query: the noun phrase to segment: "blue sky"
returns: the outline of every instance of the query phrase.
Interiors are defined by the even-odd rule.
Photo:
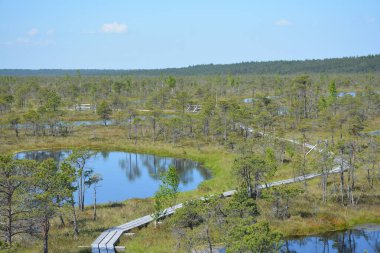
[[[269,0],[265,1],[251,0],[140,0],[136,1],[122,0],[0,0],[0,68],[63,68],[76,69],[80,68],[125,69],[179,67],[199,64],[216,63],[233,63],[245,61],[258,61],[323,58],[350,56],[357,56],[380,53],[380,0],[322,0],[316,1],[294,0]]]

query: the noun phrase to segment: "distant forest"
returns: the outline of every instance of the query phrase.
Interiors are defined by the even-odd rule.
[[[231,64],[214,64],[198,65],[180,68],[152,69],[130,70],[119,70],[83,69],[78,70],[74,69],[42,69],[38,70],[18,69],[0,69],[0,76],[54,76],[77,75],[79,70],[81,75],[87,76],[106,75],[129,75],[152,76],[166,75],[183,76],[210,75],[247,74],[287,74],[310,73],[355,73],[380,72],[380,55],[371,55],[367,56],[338,58],[313,60],[275,61],[259,62],[246,62]]]

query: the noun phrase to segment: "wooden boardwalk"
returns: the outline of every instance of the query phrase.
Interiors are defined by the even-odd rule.
[[[115,245],[119,239],[122,234],[131,230],[135,228],[139,228],[145,226],[153,221],[154,221],[153,215],[147,215],[134,220],[129,222],[109,229],[105,231],[91,244],[92,252],[95,253],[111,253],[115,252]],[[182,208],[182,203],[173,206],[165,209],[163,216],[168,216],[174,213],[177,208]]]
[[[105,231],[91,244],[92,252],[95,253],[115,253],[115,245],[118,241],[120,237],[123,233],[127,232],[135,228],[139,228],[145,226],[154,221],[153,215],[147,215],[134,220],[116,227],[111,228]],[[267,188],[275,186],[293,183],[311,179],[318,177],[322,175],[321,173],[312,173],[307,175],[289,179],[273,182],[265,185],[261,185],[260,188]],[[174,213],[177,209],[182,208],[183,204],[181,203],[174,206],[165,209],[163,217],[168,216]],[[237,190],[230,190],[232,191],[227,191],[221,194],[221,197],[229,197],[233,195]],[[342,167],[338,166],[329,171],[329,174],[341,172],[341,168]],[[346,170],[346,165],[344,165],[343,170]]]
[[[122,234],[131,230],[135,228],[140,228],[145,226],[154,221],[153,214],[151,214],[139,218],[126,223],[109,229],[100,234],[100,235],[91,245],[92,253],[115,253],[115,245],[118,241]],[[308,180],[318,177],[322,175],[321,173],[312,173],[307,175],[274,182],[266,184],[260,186],[261,189],[266,188]],[[168,208],[164,210],[162,218],[173,214],[177,209],[182,208],[183,204],[181,203],[174,206]],[[338,173],[346,170],[348,166],[344,160],[343,162],[343,168],[339,165],[335,167],[328,172],[329,174]],[[231,190],[222,193],[220,197],[229,197],[236,193],[236,190]],[[274,137],[281,140],[290,142],[301,145],[299,142],[294,140]],[[316,148],[317,145],[304,144],[304,146],[310,149],[310,151]],[[341,164],[343,159],[339,157],[333,161],[337,164]],[[249,132],[253,132],[253,129],[249,128],[247,129]],[[322,149],[316,149],[321,153]],[[259,133],[266,136],[267,134]]]

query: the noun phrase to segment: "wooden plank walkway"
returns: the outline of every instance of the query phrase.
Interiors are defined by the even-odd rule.
[[[139,228],[145,226],[153,221],[154,221],[153,215],[147,215],[134,220],[129,222],[109,229],[105,231],[91,244],[92,252],[95,253],[111,253],[115,252],[114,246],[117,242],[122,234],[131,230],[135,228]],[[168,208],[164,210],[162,217],[168,216],[174,213],[176,209],[183,207],[182,203],[173,206]]]
[[[122,234],[131,230],[135,228],[139,228],[145,226],[154,221],[153,214],[147,215],[115,227],[113,227],[101,233],[97,239],[91,244],[92,253],[115,253],[115,245],[118,241]],[[267,184],[261,185],[260,188],[265,188],[287,184],[309,180],[318,177],[322,175],[322,173],[312,173],[307,175],[274,182]],[[165,217],[173,214],[177,209],[182,208],[183,204],[181,203],[174,206],[168,208],[164,210],[162,217]],[[328,174],[339,173],[344,171],[348,168],[348,164],[343,160],[343,167],[337,166],[330,170]],[[220,197],[229,197],[236,193],[236,190],[231,190],[222,193]],[[301,145],[298,141],[276,137],[275,138]],[[304,144],[304,146],[313,150],[317,145]],[[338,164],[342,163],[342,158],[334,158],[335,163]],[[249,132],[253,132],[253,129],[249,128],[248,129]],[[322,149],[316,149],[321,153]],[[259,133],[263,135],[267,135],[268,134]]]
[[[115,251],[114,245],[118,242],[119,239],[122,234],[136,228],[142,227],[154,221],[153,215],[147,215],[134,220],[116,227],[111,228],[105,231],[91,244],[92,252],[95,253],[114,253]],[[266,188],[303,181],[312,179],[323,175],[320,173],[307,174],[307,175],[274,182],[267,184],[261,185],[260,188]],[[169,216],[174,213],[177,209],[182,208],[183,204],[181,203],[174,206],[165,209],[163,217]],[[222,193],[220,197],[229,197],[236,193],[236,190],[231,190]],[[338,166],[329,171],[329,174],[338,173],[342,172],[340,166]],[[344,165],[343,170],[346,170],[347,165]]]

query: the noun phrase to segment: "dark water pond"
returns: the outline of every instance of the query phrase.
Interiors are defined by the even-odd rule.
[[[349,96],[356,97],[356,92],[340,92],[336,95],[339,97],[343,97],[348,95]]]
[[[104,121],[100,120],[94,120],[92,121],[67,121],[69,122],[60,121],[56,124],[58,124],[62,126],[88,126],[105,125]],[[26,123],[22,123],[17,125],[19,129],[31,128],[34,127],[30,124]],[[116,123],[114,120],[106,120],[106,124],[108,125],[112,125]],[[0,128],[9,128],[12,126],[9,124],[0,124]],[[40,127],[50,128],[48,124],[41,124]]]
[[[84,126],[101,125],[105,125],[105,122],[103,121],[98,121],[94,120],[96,121],[74,121],[62,123],[64,124],[78,126]],[[107,125],[111,125],[115,124],[115,121],[113,120],[107,120],[106,123]]]
[[[369,135],[375,135],[373,136],[380,135],[380,130],[378,130],[374,131],[368,132]]]
[[[247,103],[252,103],[254,100],[254,98],[246,98],[242,100],[244,101],[242,102]]]
[[[102,120],[85,120],[81,121],[60,121],[57,123],[63,126],[98,126],[105,125],[105,122]],[[123,125],[128,123],[132,120],[126,119],[120,122],[110,119],[111,120],[106,120],[106,125],[116,125],[114,124]],[[159,116],[162,118],[166,118],[168,119],[178,117],[177,115],[173,114],[163,114]],[[32,128],[32,125],[31,125],[27,123],[20,123],[22,124],[18,124],[18,128],[23,129],[28,128]],[[9,128],[12,126],[9,124],[0,124],[0,128]],[[147,120],[147,117],[143,115],[144,116],[139,116],[140,119],[144,121]],[[42,125],[46,128],[50,126],[47,124]]]
[[[99,152],[90,158],[86,164],[86,168],[92,168],[95,173],[100,173],[104,180],[99,184],[100,186],[97,190],[97,203],[104,203],[122,201],[131,198],[144,198],[153,196],[160,184],[159,175],[171,165],[176,168],[180,179],[179,190],[184,191],[194,190],[202,181],[211,178],[210,172],[198,163],[189,160],[156,156],[145,154],[139,154],[124,152],[112,152]],[[16,154],[16,159],[26,159],[41,160],[49,158],[53,158],[57,161],[62,161],[72,152],[67,150],[60,150],[58,151],[29,151]],[[88,189],[86,195],[85,204],[92,204],[92,189]]]
[[[290,239],[285,240],[284,244],[279,252],[284,253],[366,253],[380,253],[380,225],[372,224],[366,224],[368,225],[359,226],[349,230],[325,233],[320,235],[303,237]],[[214,251],[220,253],[226,253],[226,248],[219,248]]]
[[[372,225],[368,225],[354,228],[350,230],[328,233],[315,236],[311,236],[295,239],[287,240],[282,248],[281,252],[316,252],[327,252],[331,253],[335,252],[342,253],[361,252],[376,253],[380,252],[380,225]]]

